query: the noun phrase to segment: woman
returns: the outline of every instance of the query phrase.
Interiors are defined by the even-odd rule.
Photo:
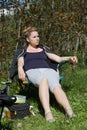
[[[27,48],[26,49],[25,56],[20,56],[18,59],[18,75],[20,80],[25,81],[26,79],[26,74],[28,78],[33,84],[34,84],[38,86],[39,92],[39,97],[44,110],[45,115],[45,119],[50,122],[56,121],[55,120],[53,116],[50,108],[49,99],[49,90],[53,93],[58,103],[64,108],[66,113],[70,118],[74,116],[73,110],[72,109],[67,98],[65,93],[64,92],[61,87],[61,84],[59,82],[59,73],[55,71],[55,70],[50,67],[47,61],[48,58],[52,60],[57,62],[58,63],[64,61],[70,61],[74,64],[78,63],[77,62],[77,58],[74,56],[62,57],[55,55],[57,54],[50,53],[46,51],[39,47],[40,38],[38,33],[37,28],[33,27],[28,27],[28,28],[24,30],[24,35],[26,40],[28,44]]]

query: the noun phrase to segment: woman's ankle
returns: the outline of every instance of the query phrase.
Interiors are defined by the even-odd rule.
[[[50,120],[53,119],[53,116],[51,111],[49,111],[45,113],[45,117],[48,122]]]
[[[71,108],[67,108],[66,111],[67,116],[71,117],[74,113],[72,109]]]

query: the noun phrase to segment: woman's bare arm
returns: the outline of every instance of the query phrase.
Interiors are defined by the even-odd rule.
[[[20,57],[18,60],[18,75],[19,79],[22,79],[20,80],[25,81],[26,80],[26,76],[23,68],[24,64],[24,57]]]
[[[52,53],[47,53],[46,51],[46,56],[47,54],[48,58],[59,63],[63,61],[70,61],[74,64],[76,64],[78,61],[76,56],[69,56],[61,57],[57,55]]]

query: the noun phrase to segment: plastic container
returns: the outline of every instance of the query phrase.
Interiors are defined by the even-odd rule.
[[[15,103],[21,104],[26,102],[26,96],[20,95],[14,95],[16,98],[17,99]]]

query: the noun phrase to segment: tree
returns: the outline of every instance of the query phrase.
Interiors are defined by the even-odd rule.
[[[22,38],[22,33],[24,28],[28,26],[35,26],[39,29],[41,37],[41,43],[50,46],[52,50],[61,55],[74,54],[79,55],[79,57],[81,61],[81,63],[86,64],[87,58],[86,49],[87,51],[87,41],[86,37],[87,27],[87,9],[86,4],[87,6],[87,1],[85,0],[70,0],[72,1],[66,0],[55,0],[57,1],[51,0],[43,0],[39,2],[36,0],[32,0],[32,3],[30,0],[26,0],[25,4],[21,6],[21,4],[17,1],[12,1],[15,6],[14,7],[14,12],[15,12],[13,16],[11,16],[5,17],[7,16],[0,17],[0,35],[2,40],[7,46],[8,53],[5,56],[5,58],[11,62],[13,54],[18,47],[23,45],[24,44],[24,40]],[[5,49],[3,49],[3,50],[4,53]],[[3,45],[2,43],[1,47]],[[0,48],[1,49],[2,51],[2,48]],[[10,49],[9,47],[10,45]]]

